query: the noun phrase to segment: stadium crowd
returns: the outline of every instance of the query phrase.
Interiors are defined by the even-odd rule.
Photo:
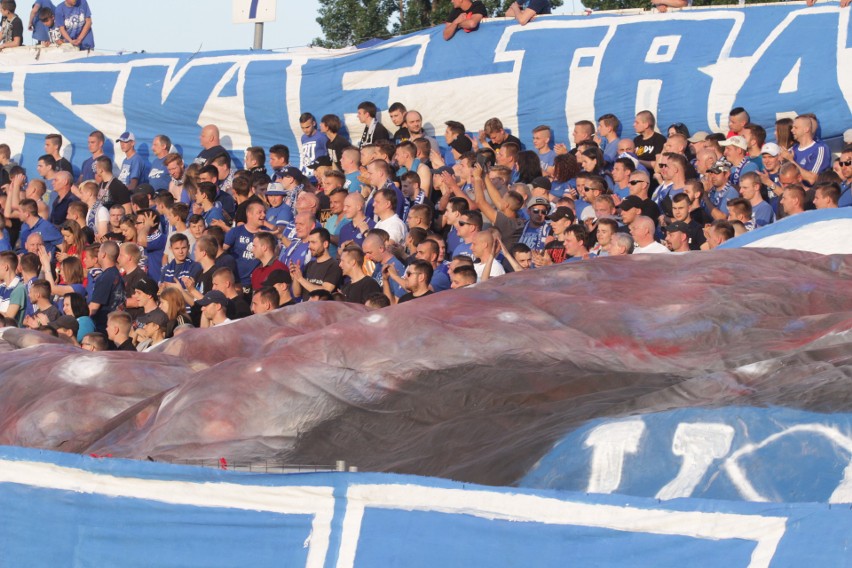
[[[284,144],[246,148],[241,169],[221,143],[218,126],[206,125],[200,132],[201,153],[182,157],[165,133],[150,140],[150,161],[136,150],[136,136],[126,131],[116,139],[124,158],[117,164],[104,152],[106,135],[98,130],[88,135],[88,157],[76,166],[62,156],[63,137],[47,134],[35,176],[13,163],[11,147],[0,143],[0,313],[6,325],[37,329],[64,337],[86,349],[147,350],[190,327],[210,327],[306,301],[349,301],[379,308],[470,285],[505,274],[559,263],[594,262],[596,257],[649,253],[670,254],[713,248],[736,235],[810,209],[852,205],[852,145],[845,146],[834,164],[828,146],[819,139],[819,120],[811,114],[776,121],[771,143],[763,126],[751,122],[745,108],[730,111],[728,134],[691,133],[680,122],[660,130],[651,111],[640,111],[633,119],[634,138],[621,138],[622,121],[612,114],[574,124],[571,143],[553,141],[551,127],[539,125],[520,140],[492,117],[475,136],[456,120],[444,123],[443,144],[425,132],[423,115],[396,102],[386,110],[393,133],[381,123],[376,105],[365,100],[356,113],[365,130],[354,145],[346,138],[338,115],[300,115],[301,138],[297,157]]]

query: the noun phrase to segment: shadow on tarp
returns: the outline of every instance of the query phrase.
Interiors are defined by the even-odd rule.
[[[516,483],[565,435],[592,419],[645,414],[683,407],[777,406],[822,412],[852,412],[845,354],[849,352],[845,333],[852,325],[851,257],[772,250],[741,249],[684,255],[608,258],[510,275],[468,289],[442,293],[377,312],[340,303],[309,303],[209,330],[191,330],[151,353],[84,355],[98,364],[82,366],[62,348],[42,346],[15,351],[0,358],[0,417],[2,443],[169,462],[225,458],[235,462],[332,463],[341,459],[363,471],[410,473],[495,485]],[[31,341],[32,333],[5,331],[3,338],[18,345]],[[779,364],[785,368],[785,380],[766,380]],[[749,374],[736,371],[756,362],[764,363]],[[814,364],[836,372],[813,375]],[[92,419],[89,409],[104,409]]]

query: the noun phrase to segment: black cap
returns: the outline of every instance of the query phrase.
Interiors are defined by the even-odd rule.
[[[462,135],[457,138],[452,142],[448,145],[459,154],[463,154],[472,151],[473,148],[472,143],[467,136]]]
[[[332,160],[327,156],[321,156],[317,158],[310,164],[308,166],[309,169],[314,170],[319,167],[328,166],[332,166]]]
[[[142,292],[145,294],[155,298],[157,297],[159,288],[157,283],[150,278],[142,278],[135,284],[134,289]]]
[[[618,207],[621,211],[637,208],[641,209],[644,203],[640,197],[634,195],[630,195],[622,200]]]
[[[546,217],[547,220],[552,221],[558,221],[567,218],[573,222],[576,218],[575,213],[569,207],[565,206],[560,206],[550,215]]]
[[[213,303],[217,303],[224,307],[226,307],[228,303],[228,298],[220,291],[216,290],[212,290],[207,292],[203,298],[195,302],[201,307],[209,305]]]
[[[282,169],[280,173],[280,177],[292,177],[299,183],[304,183],[305,178],[301,171],[297,167],[289,166]]]
[[[163,328],[167,327],[169,320],[168,316],[160,308],[156,308],[150,312],[143,314],[137,318],[137,322],[142,325],[145,325],[149,323],[154,323]]]
[[[143,194],[153,195],[155,192],[153,186],[147,183],[143,183],[138,185],[136,189],[133,192],[133,194]]]
[[[277,284],[292,284],[292,279],[290,273],[285,270],[279,269],[271,272],[267,277],[262,284],[264,286],[273,286]]]
[[[677,232],[688,233],[688,224],[682,221],[676,221],[671,224],[666,226],[665,229],[667,233],[673,232]]]
[[[531,185],[534,187],[542,188],[549,192],[550,192],[552,188],[552,184],[551,180],[543,176],[539,176],[531,181]]]
[[[79,321],[73,316],[67,315],[63,315],[47,325],[54,330],[63,329],[67,329],[72,331],[75,337],[79,331]]]

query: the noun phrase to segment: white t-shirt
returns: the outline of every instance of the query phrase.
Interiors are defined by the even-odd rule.
[[[501,263],[495,259],[492,263],[489,278],[500,276],[505,274],[505,271]],[[473,265],[477,275],[477,281],[480,281],[484,272],[485,267],[485,263],[480,262]]]
[[[377,222],[375,226],[376,229],[381,229],[387,232],[389,235],[390,240],[400,244],[404,243],[407,233],[407,226],[398,215],[394,214],[394,215],[384,220]]]
[[[665,246],[658,242],[654,242],[644,247],[636,246],[632,254],[649,254],[668,253],[672,252]]]

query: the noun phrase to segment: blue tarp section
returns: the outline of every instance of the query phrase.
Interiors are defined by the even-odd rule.
[[[27,566],[222,567],[238,565],[266,566],[347,567],[403,566],[423,568],[438,566],[538,567],[570,565],[612,567],[723,565],[749,567],[849,566],[848,535],[852,533],[852,512],[846,507],[810,504],[737,503],[691,499],[662,502],[652,499],[541,490],[494,488],[419,477],[373,474],[252,475],[119,460],[102,460],[3,447],[0,451],[0,553],[6,566]]]
[[[725,407],[717,409],[686,409],[593,422],[573,432],[553,448],[519,484],[524,487],[625,494],[670,499],[682,497],[781,502],[846,502],[852,494],[845,472],[852,462],[852,416],[848,413],[820,414],[777,408]]]
[[[697,9],[667,14],[564,16],[543,17],[523,28],[508,20],[486,21],[479,31],[444,41],[439,27],[361,49],[336,52],[310,51],[297,53],[233,52],[202,54],[148,54],[98,57],[88,56],[61,63],[47,63],[48,55],[0,59],[0,136],[31,170],[42,151],[44,134],[57,131],[75,144],[65,152],[77,168],[87,156],[86,139],[91,130],[100,129],[112,140],[125,130],[134,131],[143,156],[154,134],[167,133],[188,157],[198,153],[198,126],[212,122],[221,126],[225,145],[241,160],[244,147],[284,143],[295,151],[299,134],[298,116],[303,112],[340,114],[356,139],[362,130],[354,115],[360,101],[371,100],[384,110],[396,100],[423,113],[428,131],[442,136],[446,119],[462,121],[469,131],[478,131],[489,116],[497,117],[529,144],[532,127],[551,124],[557,141],[567,141],[574,123],[612,112],[622,119],[625,136],[633,136],[632,119],[637,109],[654,110],[661,130],[673,122],[683,122],[692,130],[726,131],[728,111],[738,105],[748,109],[753,121],[766,127],[771,137],[776,116],[812,112],[820,117],[823,138],[837,137],[852,123],[852,77],[848,55],[850,18],[835,2],[814,6],[779,4],[739,8]]]

